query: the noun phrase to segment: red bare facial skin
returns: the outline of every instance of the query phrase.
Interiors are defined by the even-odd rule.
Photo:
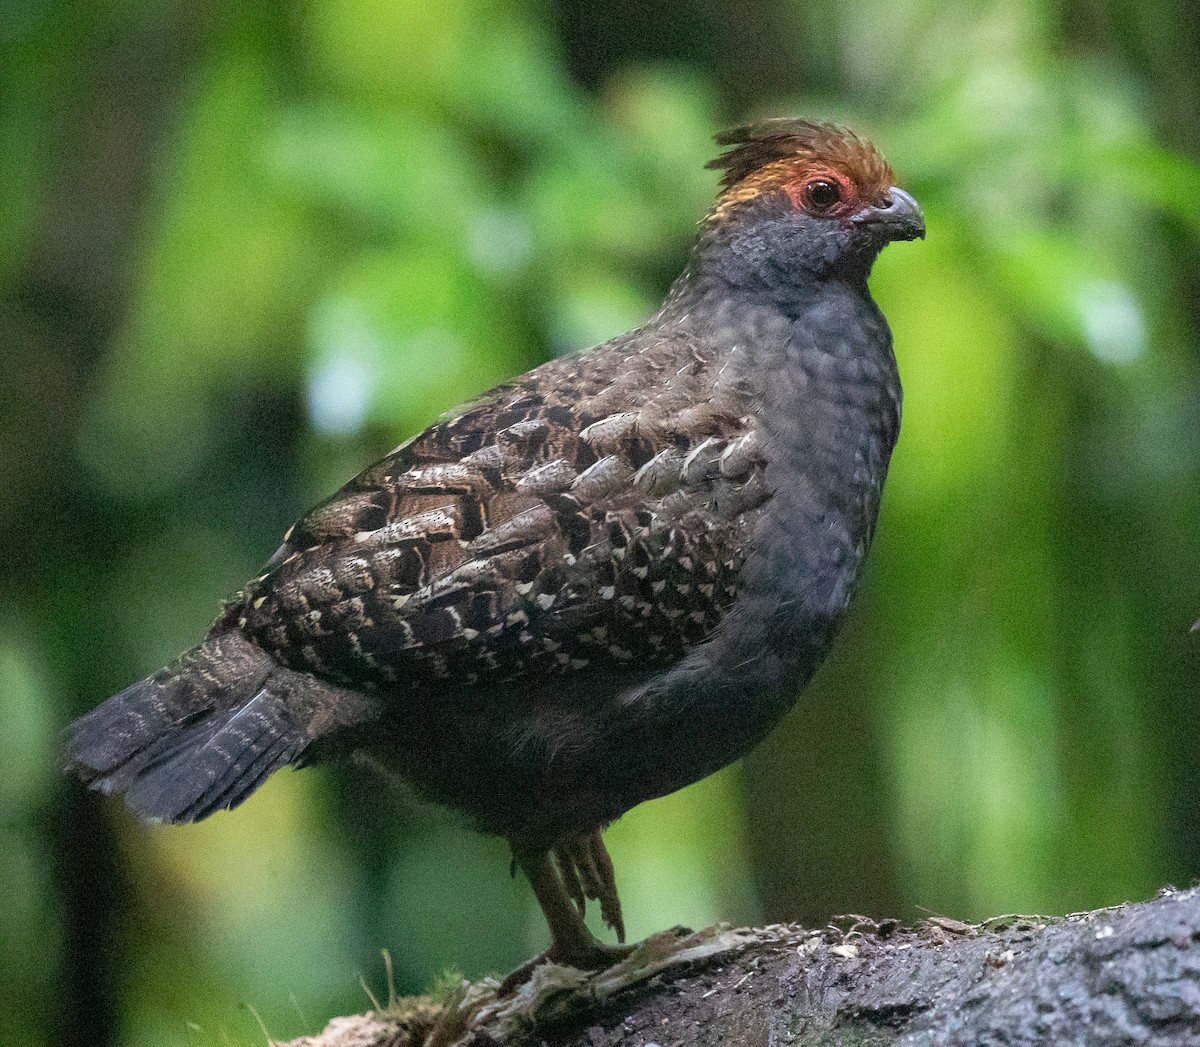
[[[814,167],[803,178],[786,184],[784,190],[796,208],[815,217],[845,217],[855,212],[865,205],[858,188],[847,175],[827,167]],[[822,207],[816,202],[817,190],[824,188],[821,183],[838,188],[838,199],[832,206]]]

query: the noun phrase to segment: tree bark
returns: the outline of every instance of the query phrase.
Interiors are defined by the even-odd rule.
[[[935,917],[908,931],[897,922],[846,916],[817,931],[786,924],[757,929],[712,928],[694,933],[680,929],[653,936],[618,967],[591,974],[546,964],[514,995],[499,998],[494,978],[450,987],[435,997],[394,999],[375,1013],[335,1019],[322,1034],[293,1041],[288,1047],[651,1047],[708,1047],[712,1045],[934,1045],[1107,1044],[1200,1045],[1200,887],[1187,890],[1165,888],[1152,901],[1060,917],[1004,916],[975,925]]]

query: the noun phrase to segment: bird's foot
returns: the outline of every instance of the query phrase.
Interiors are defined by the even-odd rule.
[[[591,833],[570,839],[554,849],[554,854],[564,888],[583,915],[586,909],[586,898],[600,902],[601,917],[606,926],[615,931],[619,942],[625,942],[625,931],[622,912],[615,882],[614,866],[605,846],[600,829]]]
[[[501,983],[497,991],[500,997],[509,996],[531,979],[537,968],[549,963],[585,971],[596,971],[605,969],[622,961],[634,951],[636,945],[607,945],[591,937],[590,942],[575,942],[569,950],[556,943],[549,949],[530,960],[507,975]]]
[[[598,941],[583,921],[583,911],[588,898],[599,901],[603,919],[623,943],[625,931],[611,860],[601,838],[600,831],[571,839],[550,852],[514,847],[514,858],[526,874],[551,931],[551,946],[545,953],[519,968],[506,978],[500,988],[501,994],[509,994],[529,979],[540,964],[551,963],[586,970],[604,969],[622,960],[632,952],[632,946],[609,946]]]
[[[544,955],[546,961],[587,971],[603,970],[620,962],[630,955],[637,946],[627,944],[609,945],[592,938],[589,942],[575,943],[572,949],[568,950],[556,943]]]

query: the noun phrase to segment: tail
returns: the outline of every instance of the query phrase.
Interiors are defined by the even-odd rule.
[[[174,823],[196,821],[220,809],[232,808],[247,798],[270,774],[284,765],[303,762],[310,745],[339,727],[361,723],[375,715],[369,697],[323,683],[311,675],[283,667],[235,630],[212,636],[158,672],[114,696],[66,728],[64,744],[67,768],[101,791],[123,793],[127,806],[143,818]]]

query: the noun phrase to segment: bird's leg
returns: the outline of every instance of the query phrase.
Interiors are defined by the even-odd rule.
[[[592,833],[568,840],[555,849],[554,853],[561,871],[565,888],[583,914],[585,910],[584,898],[599,900],[603,922],[617,933],[618,941],[624,942],[625,936],[622,911],[616,887],[614,866],[605,846],[600,829]]]
[[[547,961],[586,970],[603,969],[621,960],[632,951],[632,947],[623,945],[614,946],[603,944],[594,937],[584,922],[582,914],[573,902],[563,881],[555,868],[549,852],[528,852],[516,851],[515,856],[518,864],[525,873],[550,928],[551,944],[546,953],[509,975],[501,986],[502,991],[510,991],[527,979],[538,964]],[[611,862],[608,862],[609,872],[611,884]],[[602,913],[605,904],[601,895]]]

